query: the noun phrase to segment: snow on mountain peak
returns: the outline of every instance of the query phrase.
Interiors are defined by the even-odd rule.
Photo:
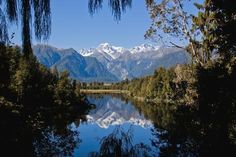
[[[82,49],[80,52],[81,55],[86,56],[96,56],[96,54],[101,54],[105,56],[107,57],[105,58],[115,59],[119,58],[124,52],[130,52],[132,54],[146,52],[156,51],[160,48],[159,46],[155,46],[150,44],[141,44],[140,46],[136,46],[130,49],[127,49],[122,47],[114,46],[106,42],[101,44],[96,48],[90,49]]]
[[[135,47],[130,49],[130,51],[132,54],[144,52],[156,51],[159,50],[160,47],[159,46],[155,46],[150,44],[142,44],[139,46],[135,46]]]
[[[116,52],[120,53],[124,53],[123,52],[125,49],[122,47],[120,47],[114,46],[108,43],[104,43],[100,44],[97,48],[97,50],[106,51],[104,52],[111,53],[118,53]]]
[[[120,125],[127,123],[134,125],[136,125],[145,128],[149,128],[153,127],[152,122],[149,120],[144,119],[142,116],[138,117],[130,117],[130,119],[125,119],[119,114],[115,112],[111,112],[110,114],[104,117],[103,117],[96,119],[91,115],[87,115],[87,122],[93,124],[97,124],[100,128],[104,128],[105,129],[109,128],[109,126]]]
[[[131,49],[127,49],[122,47],[117,47],[112,45],[108,43],[104,43],[95,48],[85,49],[80,50],[79,54],[73,49],[60,49],[47,45],[36,45],[33,47],[34,53],[37,57],[40,62],[46,66],[52,68],[56,66],[62,70],[68,70],[71,74],[72,77],[81,81],[101,81],[106,82],[121,81],[127,79],[131,79],[140,77],[150,75],[154,73],[155,69],[161,66],[167,68],[179,64],[183,64],[190,63],[191,57],[184,50],[172,47],[161,47],[149,44],[143,44],[135,47]]]
[[[106,48],[111,46],[109,43],[105,42],[106,43],[101,43],[98,47]]]
[[[113,46],[110,44],[106,42],[107,43],[103,43],[99,45],[98,46],[97,48],[87,49],[82,49],[80,50],[80,54],[84,56],[95,56],[102,55],[109,60],[112,60],[117,58],[127,50],[122,47],[119,47]]]
[[[86,56],[91,56],[94,52],[93,53],[93,49],[81,49],[79,53],[83,56],[88,57]]]

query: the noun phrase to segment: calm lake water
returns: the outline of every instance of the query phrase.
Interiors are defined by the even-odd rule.
[[[152,121],[148,119],[146,119],[142,113],[136,109],[132,102],[123,100],[120,96],[105,95],[99,96],[91,95],[87,98],[91,103],[96,105],[96,109],[91,110],[87,117],[87,122],[81,123],[78,127],[72,123],[72,129],[79,132],[79,136],[81,140],[79,147],[75,149],[74,156],[79,156],[83,157],[88,156],[90,152],[99,151],[100,146],[102,138],[107,136],[114,132],[114,130],[121,130],[126,133],[131,130],[132,134],[132,146],[142,143],[146,145],[151,147],[151,143],[153,126]]]
[[[75,107],[57,108],[38,108],[26,110],[20,114],[16,112],[4,110],[0,110],[0,150],[2,154],[9,154],[6,156],[47,157],[65,157],[69,156],[76,157],[131,157],[186,156],[193,157],[204,156],[235,156],[236,152],[236,130],[235,123],[224,123],[230,118],[235,120],[235,114],[227,113],[222,114],[221,110],[216,111],[214,107],[206,108],[211,112],[201,112],[195,107],[164,102],[156,103],[135,102],[134,100],[124,98],[120,95],[89,95],[88,99],[90,103],[94,104],[95,108],[85,112],[81,112],[80,106]]]

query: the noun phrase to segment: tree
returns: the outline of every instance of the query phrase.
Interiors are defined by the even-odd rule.
[[[208,55],[208,60],[212,54],[216,53],[220,55],[220,56],[229,60],[231,57],[235,55],[236,45],[236,37],[235,39],[236,33],[235,29],[236,27],[236,2],[234,1],[226,0],[206,0],[203,5],[199,4],[195,4],[198,8],[200,10],[197,17],[194,17],[193,21],[197,29],[199,29],[203,35],[202,37],[201,46],[204,52]]]
[[[133,142],[132,138],[133,134],[132,128],[129,128],[129,130],[125,131],[120,127],[116,127],[113,131],[112,133],[107,136],[103,137],[100,141],[101,145],[99,151],[97,152],[90,152],[89,155],[91,157],[108,157],[112,156],[117,157],[124,157],[128,156],[135,157],[149,157],[154,156],[152,151],[151,150],[150,146],[147,145],[143,143],[139,143],[134,145]]]
[[[11,82],[12,74],[13,76],[18,66],[20,55],[20,49],[17,47],[8,47],[3,44],[0,44],[0,77],[0,95],[4,96],[8,98],[11,97],[11,93],[9,87]]]
[[[184,0],[162,0],[159,2],[151,2],[149,6],[148,7],[151,19],[152,19],[152,23],[150,27],[147,31],[145,35],[146,38],[154,38],[164,43],[168,43],[172,45],[173,46],[187,50],[192,56],[195,62],[199,64],[203,64],[204,62],[201,52],[201,51],[198,50],[198,44],[197,39],[199,35],[199,31],[196,31],[193,26],[192,19],[193,15],[186,11],[186,7],[184,5],[186,1]],[[167,40],[166,34],[172,37],[176,37],[182,41],[188,42],[189,46],[189,50],[186,46],[181,46],[177,44],[172,41]]]
[[[153,2],[148,6],[149,10],[152,21],[152,25],[148,30],[145,36],[147,38],[153,38],[157,39],[161,41],[166,41],[165,35],[167,34],[173,37],[177,37],[181,40],[187,41],[188,46],[184,47],[177,44],[172,41],[167,41],[172,45],[187,50],[192,56],[195,62],[201,65],[206,63],[211,60],[213,55],[217,53],[222,57],[229,58],[233,55],[235,55],[236,43],[235,37],[236,33],[234,29],[236,26],[236,6],[236,2],[228,0],[205,0],[203,4],[194,4],[199,10],[198,15],[195,16],[186,11],[187,7],[183,6],[193,4],[188,2],[185,0],[162,0],[158,2]]]
[[[8,43],[9,41],[8,35],[7,32],[7,28],[9,24],[7,21],[10,21],[10,24],[17,24],[21,22],[22,26],[22,35],[23,47],[23,51],[25,54],[27,56],[32,53],[31,46],[31,33],[32,18],[34,21],[34,30],[36,39],[40,40],[43,39],[48,39],[49,36],[51,32],[50,25],[51,27],[51,19],[50,0],[2,0],[0,4],[0,15],[1,19],[0,32],[0,37],[1,41],[0,42]],[[6,9],[3,7],[6,6]]]
[[[72,104],[71,100],[74,95],[74,91],[71,81],[68,77],[69,77],[69,73],[65,71],[61,73],[55,89],[55,103],[60,106],[64,106],[62,105],[68,106],[72,105]]]
[[[132,0],[109,0],[108,3],[108,4],[110,7],[112,11],[112,13],[114,16],[115,20],[120,20],[121,18],[121,13],[126,11],[127,7],[131,7]],[[100,10],[102,7],[103,0],[89,0],[88,5],[90,14],[92,15],[97,12],[99,8]]]
[[[9,43],[8,30],[8,25],[18,24],[21,23],[22,25],[22,37],[23,49],[24,55],[28,57],[32,53],[31,44],[31,31],[34,30],[35,37],[40,41],[48,39],[51,33],[51,15],[50,0],[1,0],[0,3],[0,43]],[[127,7],[131,7],[132,0],[109,0],[109,5],[116,20],[120,20],[121,16],[121,13],[125,11]],[[93,15],[96,11],[102,7],[103,0],[88,0],[88,6],[90,14]],[[34,27],[34,29],[31,28],[32,24]]]

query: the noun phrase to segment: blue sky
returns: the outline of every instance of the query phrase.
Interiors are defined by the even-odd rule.
[[[51,0],[52,20],[52,33],[49,40],[45,43],[60,48],[73,48],[77,50],[84,48],[88,48],[95,47],[101,43],[108,42],[114,45],[118,46],[122,46],[128,48],[145,43],[150,42],[149,40],[145,40],[144,37],[145,32],[149,27],[151,23],[145,4],[145,0],[133,0],[132,8],[127,10],[122,16],[122,18],[120,22],[115,21],[107,4],[105,0],[103,1],[105,2],[103,8],[96,14],[92,17],[88,12],[88,1],[86,0],[66,0]],[[12,41],[18,44],[21,44],[20,27],[13,27],[10,32],[11,34],[11,31],[16,33],[15,37]],[[39,43],[33,39],[33,44]]]
[[[96,14],[92,17],[88,12],[88,4],[87,0],[70,0],[68,3],[68,0],[51,0],[52,20],[52,33],[49,40],[45,43],[61,48],[74,48],[78,50],[82,48],[86,48],[95,47],[101,43],[108,42],[114,45],[118,46],[122,46],[128,48],[141,44],[145,42],[150,42],[144,40],[144,36],[145,32],[148,28],[151,23],[148,13],[144,4],[144,0],[134,0],[131,9],[129,9],[123,14],[122,18],[119,22],[115,21],[111,13],[111,10],[107,7],[107,3],[105,1],[103,8]],[[16,33],[15,37],[12,41],[21,45],[20,28],[13,27],[11,31]],[[33,39],[33,44],[39,43],[34,40]]]

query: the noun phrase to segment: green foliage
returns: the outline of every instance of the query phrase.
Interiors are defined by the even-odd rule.
[[[69,106],[72,105],[70,100],[75,96],[74,90],[75,90],[72,84],[70,79],[67,77],[69,77],[69,73],[68,72],[65,72],[61,73],[58,81],[56,85],[55,92],[55,103],[60,106],[63,105]]]
[[[130,81],[122,81],[124,82],[114,84],[111,88],[116,89],[120,89],[127,90],[129,91],[131,96],[141,97],[146,99],[148,100],[157,101],[157,102],[162,100],[169,101],[175,100],[176,101],[184,101],[186,95],[187,97],[187,90],[190,90],[190,86],[193,82],[190,83],[191,78],[193,78],[189,72],[190,71],[191,73],[190,66],[186,65],[182,65],[184,66],[178,66],[175,68],[166,69],[161,67],[157,69],[154,73],[154,75],[136,79],[134,79]],[[182,74],[186,71],[185,73],[189,73],[188,78],[182,78],[179,73],[179,68]]]
[[[69,78],[67,71],[60,74],[55,69],[53,72],[37,62],[36,58],[32,55],[26,56],[21,53],[19,48],[15,47],[7,47],[1,44],[0,49],[0,120],[0,126],[1,134],[0,139],[5,145],[2,149],[11,156],[15,156],[15,154],[22,156],[50,156],[62,154],[62,150],[65,155],[71,155],[74,148],[78,142],[76,138],[77,135],[71,130],[68,127],[76,117],[79,121],[84,118],[84,116],[90,108],[87,99],[79,92],[79,84]],[[51,137],[52,131],[57,140],[57,144],[53,144]],[[8,150],[14,148],[14,153]]]
[[[197,72],[198,82],[198,86],[197,90],[199,94],[197,103],[199,107],[199,115],[201,119],[204,132],[203,133],[205,137],[208,132],[214,131],[216,135],[217,134],[221,133],[221,136],[214,140],[223,140],[227,139],[230,141],[224,141],[229,145],[235,143],[235,129],[236,101],[236,97],[235,93],[236,87],[235,83],[236,75],[236,61],[234,56],[227,64],[224,60],[220,60],[214,63],[209,64],[204,67],[198,68]],[[210,127],[206,126],[211,123]],[[222,142],[222,147],[224,144]],[[211,138],[213,138],[214,134]]]
[[[1,95],[18,105],[21,105],[25,107],[39,107],[41,106],[48,107],[52,105],[67,106],[72,106],[77,104],[75,103],[79,103],[82,98],[78,88],[79,84],[69,79],[69,75],[66,71],[60,74],[54,68],[53,72],[52,72],[42,65],[38,63],[35,57],[31,55],[27,57],[21,54],[19,48],[7,47],[3,45],[1,47],[1,53],[0,59],[2,59],[0,73],[1,71]]]
[[[193,57],[199,60],[199,64],[188,66],[177,66],[174,70],[173,76],[168,78],[161,68],[152,77],[130,81],[130,85],[134,81],[138,84],[148,81],[148,85],[145,84],[147,90],[143,96],[162,100],[154,104],[148,105],[137,105],[147,118],[151,118],[155,126],[158,133],[156,132],[157,140],[152,142],[160,149],[160,156],[232,156],[235,152],[236,148],[235,141],[235,130],[236,108],[235,104],[236,100],[235,92],[236,88],[235,83],[236,76],[235,42],[235,17],[236,13],[234,1],[206,0],[203,5],[195,4],[198,9],[200,9],[198,16],[193,18],[192,30],[186,32],[191,33],[198,30],[202,38],[200,41],[194,41],[190,38],[190,42],[196,50],[197,54],[192,53]],[[153,8],[151,15],[153,19],[155,29],[151,28],[147,35],[151,35],[156,33],[156,29],[160,29],[169,34],[174,35],[181,35],[172,24],[176,18],[182,18],[186,16],[177,17],[170,19],[173,12],[168,11],[170,7],[175,7],[172,5],[167,5],[171,0],[169,1],[162,1],[158,4],[149,7]],[[140,95],[139,91],[144,87],[131,85],[130,89],[134,96]],[[166,93],[170,93],[171,102],[165,101],[163,103],[163,99],[168,98]],[[172,1],[180,5],[182,1]],[[175,8],[175,11],[181,11],[181,8]],[[191,44],[187,48],[191,53]],[[219,57],[212,58],[216,53]],[[125,86],[129,86],[128,82]]]
[[[186,6],[191,5],[191,2],[189,2],[185,0],[159,0],[161,1],[157,1],[151,2],[151,5],[148,5],[148,9],[152,23],[150,27],[147,31],[145,35],[145,38],[150,38],[156,40],[163,45],[169,45],[184,49],[182,50],[185,50],[191,54],[193,61],[197,63],[198,64],[203,64],[205,60],[202,60],[202,55],[200,50],[199,52],[198,45],[199,31],[195,29],[192,19],[193,15],[187,11]],[[184,45],[179,45],[173,42],[173,39],[175,39],[177,38],[181,41],[187,42],[188,46]]]
[[[196,67],[195,83],[198,96],[192,105],[168,103],[162,103],[143,105],[144,104],[136,105],[142,112],[143,110],[145,116],[151,119],[156,127],[156,132],[154,132],[156,139],[153,140],[154,146],[160,149],[160,156],[234,156],[236,148],[235,138],[236,132],[235,134],[236,104],[235,106],[236,99],[235,92],[236,88],[235,84],[236,72],[236,61],[234,57],[227,63],[223,60],[219,60],[213,63],[209,63],[203,67],[201,66]],[[165,145],[162,145],[164,141]]]
[[[20,24],[22,25],[21,29],[22,31],[23,51],[25,54],[27,56],[32,53],[31,46],[31,33],[33,29],[36,39],[40,40],[44,40],[48,39],[51,33],[51,9],[50,0],[1,0],[0,3],[0,43],[9,43],[8,28],[9,25]],[[132,0],[109,0],[108,3],[109,7],[110,7],[115,20],[120,20],[122,12],[125,12],[127,8],[131,7]],[[98,9],[102,8],[103,0],[88,0],[88,6],[90,14],[92,15],[97,12]],[[30,27],[34,26],[34,28]]]
[[[228,59],[235,55],[236,43],[235,37],[236,17],[236,5],[235,1],[213,0],[205,0],[203,4],[194,3],[188,2],[184,0],[163,0],[159,1],[156,1],[148,7],[151,19],[152,19],[152,24],[145,36],[147,38],[153,38],[164,43],[169,43],[177,47],[181,47],[187,50],[191,54],[193,58],[196,63],[202,65],[206,63],[211,60],[213,55],[218,54],[223,58]],[[170,41],[168,37],[166,42],[166,34],[179,39],[187,41],[188,47],[180,46]],[[187,10],[187,5],[195,5],[199,11],[197,15],[191,15]]]
[[[72,134],[67,129],[63,130],[58,129],[60,125],[66,126],[70,122],[63,119],[79,113],[80,118],[86,113],[88,106],[84,98],[80,93],[80,88],[94,88],[98,89],[103,87],[128,90],[131,97],[142,97],[152,100],[156,103],[149,105],[135,105],[143,112],[145,116],[151,119],[156,127],[158,140],[152,143],[160,149],[162,156],[211,156],[215,153],[219,156],[230,156],[230,153],[235,153],[236,126],[235,122],[236,108],[235,86],[236,72],[235,45],[235,1],[205,0],[204,5],[194,4],[200,10],[198,16],[193,18],[184,11],[183,0],[163,0],[158,3],[150,0],[146,1],[151,12],[151,17],[153,21],[153,25],[147,33],[148,36],[157,33],[157,29],[174,36],[180,36],[188,40],[190,44],[187,48],[199,65],[184,65],[168,69],[160,68],[155,71],[154,75],[132,80],[126,80],[119,83],[106,86],[102,83],[78,84],[70,79],[67,72],[59,74],[55,68],[52,73],[37,62],[31,54],[30,32],[32,8],[35,14],[35,26],[36,36],[40,39],[49,35],[50,21],[50,8],[49,1],[42,0],[38,1],[20,0],[20,11],[18,11],[18,1],[11,0],[7,1],[1,1],[0,20],[1,18],[0,43],[7,40],[6,18],[13,22],[17,22],[19,14],[21,15],[23,39],[23,51],[25,55],[21,54],[19,49],[0,45],[0,109],[1,129],[7,136],[0,139],[7,142],[8,147],[17,151],[18,146],[26,142],[31,147],[35,142],[32,137],[39,130],[50,128],[56,133],[62,135],[62,141],[72,141],[69,146],[72,150],[75,145]],[[107,155],[121,154],[122,150],[121,143],[122,139],[117,138],[115,133],[103,140],[103,147],[98,154]],[[116,19],[120,18],[121,10],[125,11],[125,7],[130,6],[131,1],[110,0],[110,6]],[[103,0],[90,0],[90,11],[92,15],[101,5]],[[51,141],[39,136],[38,143],[47,144]],[[199,35],[198,33],[202,34],[202,40],[197,41],[195,37]],[[219,54],[220,58],[212,59],[212,54]],[[1,11],[4,3],[7,7],[7,12]],[[22,156],[32,156],[32,152],[27,152]],[[28,134],[32,136],[28,139],[21,138]],[[12,141],[19,141],[16,145],[12,145]],[[38,152],[44,151],[39,145]],[[53,123],[57,123],[52,127],[48,127]],[[66,150],[64,156],[69,155]],[[15,132],[8,133],[9,129]],[[164,146],[160,141],[166,142]],[[52,152],[52,156],[58,153]],[[108,145],[115,147],[107,147]]]
[[[108,157],[112,156],[117,157],[129,157],[127,156],[134,157],[150,157],[154,155],[152,154],[151,153],[151,149],[149,146],[142,143],[141,143],[134,145],[133,144],[133,139],[132,135],[133,133],[132,128],[128,128],[130,129],[128,131],[124,131],[123,128],[118,127],[114,129],[112,133],[107,136],[103,137],[100,142],[101,142],[101,146],[100,147],[99,152],[92,152],[90,153],[90,157]]]
[[[131,7],[132,1],[133,0],[109,0],[108,3],[108,4],[110,7],[112,11],[112,15],[113,14],[115,19],[118,20],[120,20],[121,16],[121,13],[127,11],[125,10],[129,7]],[[102,8],[102,6],[103,0],[89,0],[88,2],[88,6],[90,14],[93,15],[98,9]]]
[[[2,0],[0,3],[0,15],[1,19],[0,32],[0,42],[3,43],[10,43],[8,35],[8,29],[9,25],[18,24],[20,23],[22,26],[22,35],[23,51],[26,56],[28,56],[32,54],[31,45],[31,30],[34,30],[35,35],[36,39],[40,40],[43,39],[48,39],[49,36],[51,32],[51,19],[50,0]],[[30,28],[34,25],[34,29]],[[6,10],[5,8],[6,5]],[[7,22],[10,21],[9,23]]]
[[[152,103],[134,102],[135,106],[143,113],[146,118],[151,119],[155,127],[153,134],[156,138],[152,138],[152,143],[160,152],[159,156],[234,156],[236,148],[236,141],[235,143],[236,135],[235,129],[236,123],[236,97],[235,93],[236,87],[235,83],[236,75],[236,58],[234,57],[228,63],[223,59],[209,63],[204,66],[198,66],[194,68],[190,67],[192,72],[188,71],[190,70],[188,66],[182,66],[175,68],[175,76],[173,81],[176,85],[173,92],[179,91],[178,97],[179,96],[186,101],[172,101],[170,102],[162,100],[158,102]],[[181,98],[171,98],[177,100]],[[185,104],[189,102],[189,106]]]
[[[81,83],[80,84],[81,88],[84,89],[109,89],[109,84],[107,87],[104,82],[91,82],[89,83],[83,82]]]
[[[194,22],[196,28],[200,30],[202,34],[201,48],[207,59],[209,60],[212,54],[215,53],[219,54],[222,58],[229,59],[235,54],[236,47],[235,32],[234,28],[236,27],[236,3],[235,1],[213,0],[206,0],[203,5],[197,4],[196,4],[200,10],[199,11],[198,16],[193,18],[193,22]]]

